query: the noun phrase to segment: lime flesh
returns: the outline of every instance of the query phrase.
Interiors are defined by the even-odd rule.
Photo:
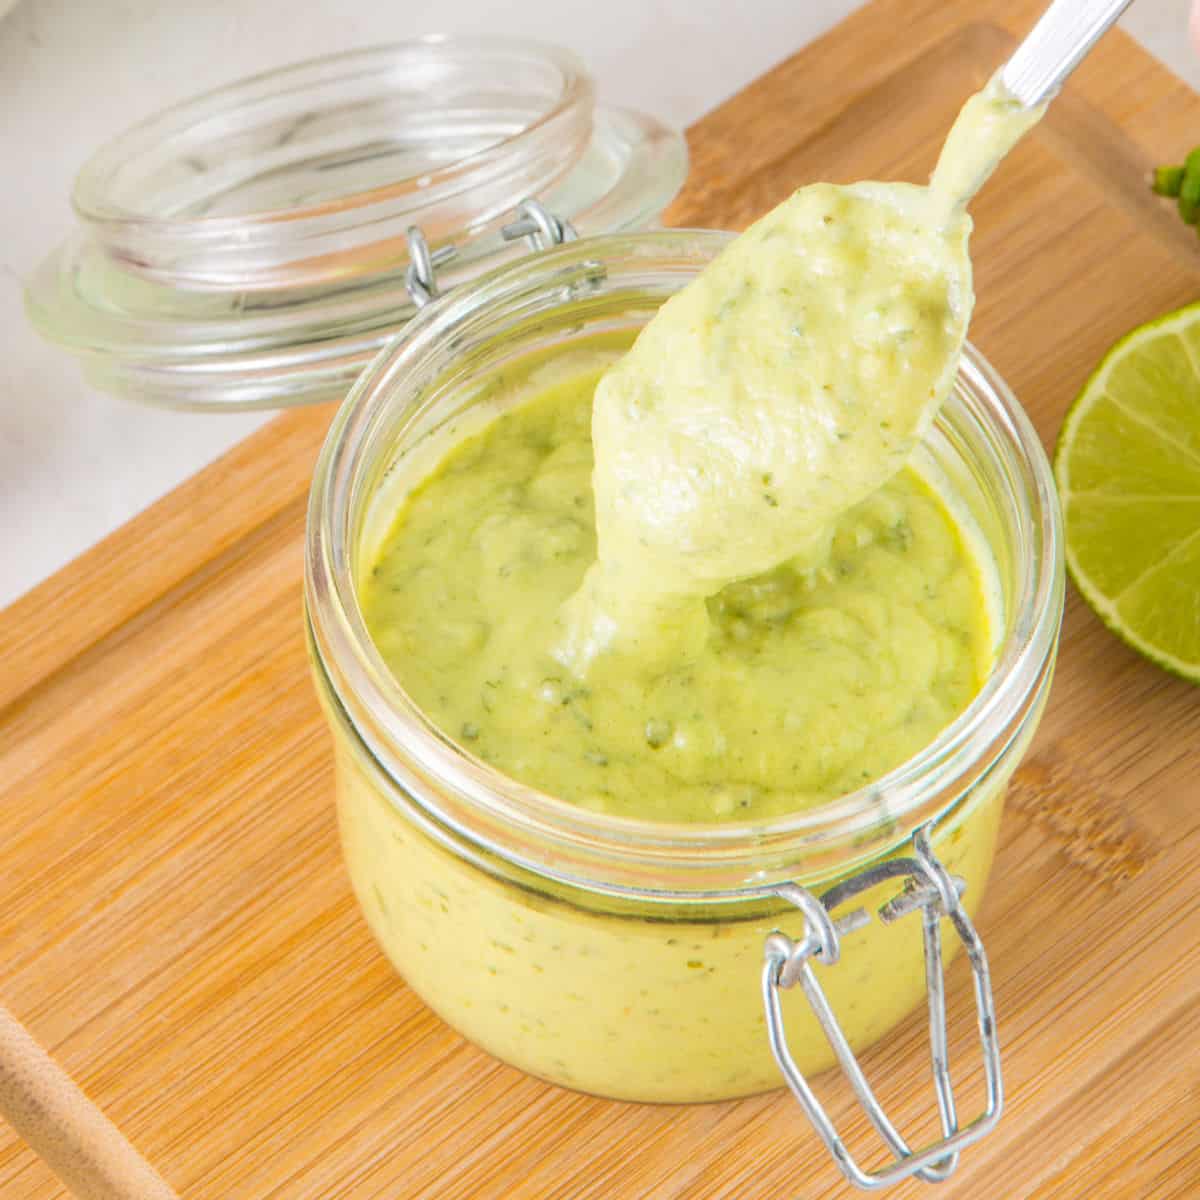
[[[1200,305],[1196,303],[1134,330],[1111,349],[1070,409],[1059,438],[1054,466],[1066,522],[1066,560],[1075,585],[1099,617],[1133,648],[1160,665],[1192,681],[1200,683]]]

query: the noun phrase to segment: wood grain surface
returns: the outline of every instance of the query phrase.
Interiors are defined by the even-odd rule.
[[[387,967],[356,912],[335,841],[330,748],[308,677],[301,631],[301,544],[307,482],[330,409],[286,414],[0,616],[0,995],[186,1198],[469,1198],[813,1200],[848,1195],[786,1094],[691,1108],[612,1104],[543,1085],[491,1060],[443,1026]],[[1071,593],[1055,690],[1039,737],[1014,786],[998,868],[979,921],[992,957],[1010,1101],[1003,1123],[937,1194],[950,1198],[1187,1197],[1200,1195],[1200,691],[1158,671],[1121,646]],[[1156,160],[1178,159],[1200,136],[1200,100],[1119,33],[1109,36],[975,204],[978,307],[972,337],[1015,387],[1049,446],[1067,405],[1106,347],[1130,327],[1200,295],[1200,242],[1145,190],[1144,173]],[[1039,6],[1025,1],[878,0],[701,121],[689,134],[693,173],[669,221],[737,228],[807,180],[870,177],[924,179],[958,103],[1001,61]],[[929,1105],[922,1021],[914,1018],[867,1058],[903,1128],[919,1127]],[[63,1194],[45,1165],[0,1126],[0,1197],[35,1200]],[[972,1007],[963,964],[951,972],[952,1045],[967,1059]],[[819,1085],[855,1145],[867,1131],[838,1078]],[[962,1071],[966,1109],[979,1099],[979,1070]]]

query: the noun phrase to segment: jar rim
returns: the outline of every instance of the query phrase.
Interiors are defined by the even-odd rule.
[[[997,734],[1030,711],[1051,670],[1062,612],[1064,581],[1061,520],[1049,462],[1031,422],[1007,385],[973,345],[964,345],[954,402],[969,404],[972,419],[982,424],[1016,493],[1020,544],[1029,555],[992,671],[970,704],[919,753],[866,786],[823,804],[764,820],[674,823],[595,812],[515,781],[474,758],[435,727],[393,677],[365,627],[355,590],[349,517],[354,488],[364,467],[363,450],[388,407],[439,344],[484,305],[501,305],[539,277],[561,290],[570,273],[627,258],[684,255],[698,246],[713,254],[734,235],[710,230],[671,230],[581,240],[490,273],[421,313],[359,379],[331,425],[314,474],[306,538],[306,614],[314,655],[349,725],[379,766],[432,817],[507,860],[568,883],[624,894],[662,893],[652,881],[657,869],[705,872],[716,863],[747,870],[746,885],[703,892],[720,897],[760,892],[769,874],[752,869],[765,856],[855,846],[884,826],[898,827],[931,807],[930,779],[940,780],[934,814],[944,815],[979,775],[970,772]],[[536,834],[553,851],[533,856],[504,843],[504,835],[515,830]],[[464,801],[450,807],[432,797],[431,780]],[[390,747],[399,744],[418,773],[405,772]],[[622,863],[616,882],[602,864]]]

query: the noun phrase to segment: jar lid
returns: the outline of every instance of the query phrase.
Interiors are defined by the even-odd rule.
[[[519,39],[431,37],[313,60],[239,82],[167,110],[120,135],[92,157],[78,176],[72,199],[82,227],[37,269],[26,290],[26,310],[39,333],[79,356],[86,376],[97,386],[145,403],[171,407],[235,409],[274,407],[340,397],[367,362],[416,310],[405,280],[410,264],[407,232],[416,226],[434,252],[453,245],[455,259],[438,274],[446,288],[526,251],[500,232],[529,198],[585,236],[638,228],[653,223],[676,193],[687,168],[683,137],[649,116],[593,104],[592,81],[573,54]]]

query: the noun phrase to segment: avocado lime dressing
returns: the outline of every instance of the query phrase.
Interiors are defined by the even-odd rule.
[[[433,720],[471,753],[517,779],[592,809],[683,822],[760,818],[815,805],[869,782],[917,752],[968,703],[990,666],[990,637],[980,566],[941,500],[905,466],[952,385],[973,301],[965,200],[1033,119],[991,85],[965,105],[929,187],[876,183],[806,186],[746,231],[658,311],[627,352],[604,371],[561,381],[454,448],[403,508],[362,593],[367,623],[396,676]]]
[[[991,175],[1001,161],[1016,144],[1044,116],[1046,105],[1026,108],[1008,94],[996,77],[978,93],[970,97],[964,105],[948,135],[929,185],[930,202],[927,219],[934,228],[952,225],[956,217]]]
[[[660,309],[631,347],[593,340],[623,284],[578,311],[584,333],[564,332],[552,355],[530,362],[519,351],[542,336],[514,326],[512,344],[467,358],[414,425],[376,489],[360,536],[357,590],[368,631],[401,686],[445,737],[499,773],[601,814],[700,824],[688,834],[714,852],[697,867],[646,835],[663,873],[605,875],[609,858],[625,867],[627,828],[614,824],[600,851],[543,837],[528,800],[500,778],[481,805],[416,751],[402,753],[400,774],[349,733],[338,740],[339,817],[347,867],[370,928],[409,984],[457,1029],[509,1063],[568,1086],[630,1100],[692,1101],[736,1097],[781,1083],[766,1035],[761,988],[764,938],[775,929],[802,939],[806,918],[760,882],[777,870],[779,824],[731,828],[825,805],[919,754],[971,700],[993,667],[999,631],[1011,623],[997,582],[1002,538],[985,543],[954,483],[955,439],[924,438],[953,381],[972,303],[966,199],[1033,119],[992,86],[964,107],[930,185],[807,186],[745,233]],[[914,785],[938,817],[932,848],[965,883],[967,910],[977,907],[992,860],[1005,784],[1037,721],[1040,698],[1015,731],[971,754],[972,775],[922,763]],[[920,1003],[926,984],[921,920],[874,921],[845,938],[837,968],[817,970],[853,1049],[868,1046]],[[898,849],[884,794],[847,801],[862,832],[830,849],[824,812],[813,813],[813,849],[787,850],[786,871],[816,891]],[[781,995],[792,1056],[805,1074],[827,1067],[833,1055],[799,987]],[[707,871],[725,871],[725,836],[763,839],[744,875],[709,890]],[[870,913],[896,893],[892,879],[859,898]],[[344,730],[347,711],[331,698],[330,722]],[[575,321],[574,297],[563,297],[562,317]]]
[[[366,622],[394,672],[421,708],[455,740],[498,769],[554,795],[614,814],[686,821],[762,818],[806,807],[852,790],[915,754],[971,699],[990,664],[992,640],[980,564],[938,496],[912,470],[903,470],[836,519],[819,562],[788,560],[703,598],[704,643],[676,664],[645,663],[637,652],[620,645],[597,657],[581,680],[555,658],[559,611],[596,560],[590,415],[599,370],[574,375],[560,362],[565,376],[457,446],[408,501],[362,591]]]
[[[952,385],[973,302],[966,202],[1012,145],[1037,120],[993,83],[969,100],[952,130],[930,186],[871,183],[805,186],[749,228],[691,284],[666,302],[625,358],[602,379],[596,392],[593,421],[598,561],[569,609],[558,656],[575,674],[585,675],[594,657],[621,641],[647,658],[670,662],[693,653],[705,638],[704,599],[732,580],[754,576],[789,558],[821,561],[838,517],[882,485],[906,462]]]
[[[899,471],[951,384],[971,305],[966,217],[958,214],[946,230],[931,230],[924,220],[928,190],[909,185],[860,184],[848,188],[819,183],[800,190],[736,239],[694,282],[666,302],[624,359],[605,375],[596,390],[593,425],[598,562],[572,606],[559,657],[581,676],[595,657],[621,641],[652,655],[665,642],[663,614],[670,614],[671,633],[684,633],[662,658],[688,656],[705,637],[704,600],[733,580],[753,577],[788,559],[823,562],[836,519]]]

